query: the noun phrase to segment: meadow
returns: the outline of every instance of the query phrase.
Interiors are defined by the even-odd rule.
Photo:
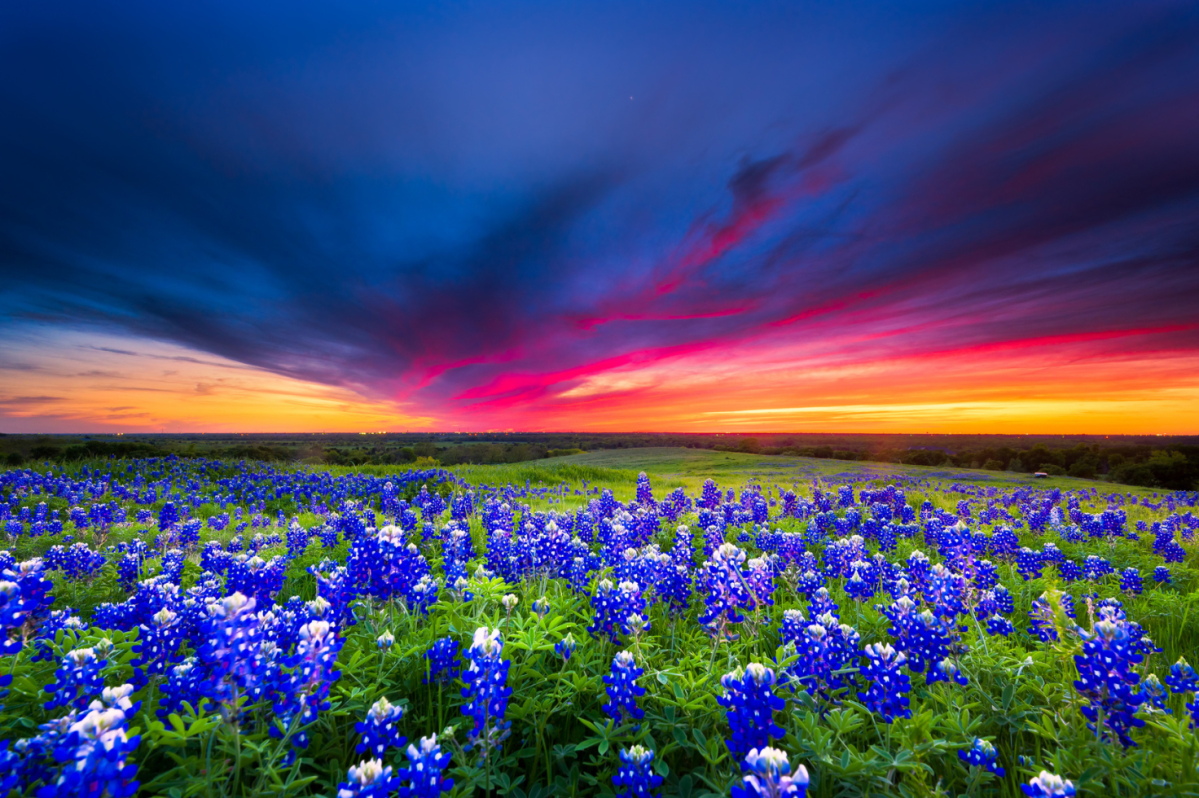
[[[386,465],[345,467],[177,458],[109,459],[9,468],[0,477],[0,794],[226,796],[652,796],[1198,795],[1199,791],[1199,677],[1185,660],[1199,658],[1198,494],[1134,488],[1075,478],[663,447],[592,452],[510,465],[420,469]]]

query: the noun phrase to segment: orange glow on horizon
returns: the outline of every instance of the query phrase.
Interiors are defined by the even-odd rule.
[[[11,432],[235,432],[356,432],[364,430],[576,430],[580,431],[956,433],[1061,434],[1195,434],[1199,392],[1199,354],[1157,350],[1148,339],[1142,352],[1114,351],[1109,345],[1121,335],[1078,336],[1075,340],[992,348],[972,346],[891,357],[855,355],[855,341],[779,347],[763,340],[731,349],[704,345],[632,352],[628,355],[542,374],[514,370],[485,381],[434,408],[413,396],[404,403],[373,392],[311,383],[171,345],[77,333],[59,337],[52,347],[40,348],[30,342],[0,345],[6,363],[34,353],[36,367],[0,368],[0,429]]]

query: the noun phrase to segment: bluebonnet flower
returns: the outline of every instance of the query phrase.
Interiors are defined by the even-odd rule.
[[[393,767],[384,765],[380,759],[369,759],[349,768],[347,781],[340,783],[336,798],[388,798],[401,787],[401,780],[393,775]]]
[[[825,580],[823,574],[813,569],[807,569],[800,576],[796,584],[796,591],[811,601],[816,592],[824,587]]]
[[[474,720],[474,726],[469,738],[472,745],[482,745],[482,756],[487,757],[490,747],[498,747],[507,736],[510,722],[504,721],[508,700],[513,690],[505,685],[511,661],[502,659],[503,643],[498,629],[491,630],[487,627],[479,627],[474,634],[472,645],[468,651],[470,665],[462,671],[461,678],[466,685],[462,691],[462,697],[469,700],[462,708],[463,713]]]
[[[1039,553],[1033,551],[1027,547],[1022,547],[1017,554],[1016,560],[1017,570],[1025,581],[1041,577],[1041,570],[1043,566],[1042,557]]]
[[[1058,640],[1059,636],[1056,626],[1056,621],[1053,609],[1049,602],[1048,597],[1044,595],[1040,598],[1034,599],[1028,614],[1030,620],[1029,633],[1044,643]]]
[[[1120,582],[1120,591],[1140,595],[1143,589],[1143,585],[1142,578],[1138,569],[1132,567],[1124,569],[1121,573]]]
[[[1183,656],[1171,668],[1165,680],[1166,685],[1176,694],[1187,692],[1199,692],[1199,675]]]
[[[179,521],[179,513],[174,503],[167,501],[159,511],[158,520],[158,528],[160,532],[167,532],[173,525]]]
[[[863,579],[859,570],[855,568],[845,586],[845,592],[852,598],[857,601],[862,602],[870,599],[874,595],[875,587],[873,583]]]
[[[758,663],[750,663],[744,671],[738,670],[724,675],[720,681],[726,692],[717,698],[719,704],[727,709],[726,716],[731,732],[730,739],[726,740],[726,745],[735,759],[742,759],[751,749],[767,747],[771,738],[781,738],[785,731],[774,721],[774,712],[784,710],[785,702],[774,694],[775,674],[773,670]]]
[[[81,718],[72,722],[65,738],[54,749],[54,757],[63,768],[57,780],[50,789],[43,788],[38,794],[42,796],[110,796],[116,798],[135,795],[140,784],[135,780],[137,765],[126,763],[126,757],[140,744],[140,736],[128,736],[126,711],[118,706],[105,707],[100,701],[98,706],[94,706]]]
[[[636,663],[632,653],[628,651],[621,651],[614,657],[610,674],[603,676],[609,701],[601,707],[613,720],[617,727],[626,721],[639,720],[644,717],[644,712],[637,704],[637,698],[645,694],[645,689],[637,685],[636,680],[645,672]]]
[[[1173,711],[1165,706],[1165,702],[1169,696],[1170,692],[1162,683],[1155,674],[1149,673],[1140,684],[1140,694],[1143,701],[1142,705],[1149,711],[1160,711],[1171,715]]]
[[[989,635],[994,636],[1001,636],[1008,637],[1013,631],[1013,625],[1009,620],[1000,615],[996,614],[986,620],[986,630]]]
[[[20,652],[26,640],[32,637],[40,625],[49,615],[49,609],[55,598],[48,593],[53,584],[44,576],[45,570],[43,560],[36,558],[18,563],[6,563],[7,567],[0,573],[0,656],[11,656]]]
[[[806,768],[800,764],[793,775],[786,753],[780,750],[769,748],[751,750],[745,759],[742,767],[745,774],[739,783],[734,785],[731,790],[731,798],[802,798],[806,793],[809,782],[809,778]]]
[[[107,664],[107,658],[91,646],[73,650],[64,656],[56,673],[56,682],[48,685],[43,689],[52,696],[43,706],[48,711],[61,707],[73,707],[81,710],[87,707],[95,693],[99,692],[103,686],[102,670]]]
[[[379,649],[386,650],[392,647],[395,642],[395,635],[389,631],[385,631],[376,638],[376,644]]]
[[[281,557],[272,557],[269,562],[256,555],[241,554],[236,556],[229,562],[227,578],[227,589],[232,593],[241,593],[265,603],[270,602],[281,589],[286,575],[287,561]]]
[[[999,766],[997,762],[997,751],[994,745],[988,741],[980,738],[974,738],[971,748],[957,751],[959,758],[969,766],[980,767],[1000,777],[1005,776],[1005,769]]]
[[[1084,632],[1083,654],[1074,656],[1080,678],[1074,684],[1079,693],[1091,701],[1081,711],[1088,720],[1088,727],[1097,734],[1101,733],[1096,727],[1101,713],[1105,729],[1102,733],[1105,738],[1108,731],[1114,732],[1122,744],[1127,747],[1136,745],[1126,733],[1133,728],[1144,725],[1144,721],[1135,715],[1144,698],[1134,690],[1140,678],[1133,669],[1143,659],[1136,649],[1137,640],[1130,634],[1129,625],[1108,608],[1101,608],[1102,616],[1091,633]]]
[[[831,614],[825,614],[804,629],[804,642],[796,648],[800,659],[789,669],[788,680],[803,687],[809,695],[818,696],[827,701],[834,701],[836,693],[855,682],[853,675],[837,672],[850,667],[858,658],[860,636],[852,627],[837,623]]]
[[[1076,791],[1073,783],[1047,771],[1042,770],[1040,774],[1021,787],[1025,794],[1031,798],[1068,798],[1075,795]]]
[[[712,635],[734,639],[738,636],[731,625],[740,623],[745,619],[740,610],[754,608],[759,603],[741,571],[741,564],[745,562],[746,553],[732,543],[722,543],[704,564],[700,577],[700,583],[704,592],[705,610],[697,620]]]
[[[861,676],[867,684],[867,690],[858,694],[863,703],[872,712],[880,715],[889,724],[897,717],[907,718],[911,716],[907,694],[910,690],[910,678],[901,671],[907,660],[904,654],[895,650],[892,646],[880,643],[867,645],[864,652],[870,663],[862,670]]]
[[[450,637],[436,639],[423,656],[429,661],[429,674],[422,680],[427,684],[431,682],[446,683],[453,679],[458,674],[458,659],[461,646],[458,641]]]
[[[929,671],[926,678],[929,684],[942,681],[947,682],[955,682],[963,686],[968,685],[968,679],[961,671],[957,664],[953,660],[947,659],[943,659],[935,663],[935,664]]]
[[[575,640],[572,634],[568,633],[566,637],[556,643],[554,649],[557,654],[565,661],[569,661],[575,650],[577,645]]]
[[[318,712],[328,708],[330,703],[327,699],[332,683],[338,680],[340,673],[334,666],[343,642],[331,624],[325,620],[312,620],[300,627],[295,653],[285,661],[291,672],[283,682],[274,699],[275,722],[270,728],[274,737],[283,737],[293,724],[305,726],[315,721]],[[306,749],[308,740],[306,732],[301,730],[294,733],[293,740],[297,747]]]
[[[178,613],[165,606],[151,617],[150,623],[139,625],[138,641],[133,650],[140,655],[131,664],[134,669],[134,684],[140,688],[148,683],[150,678],[162,675],[177,662],[177,655],[184,641],[186,631]]]
[[[254,613],[256,601],[238,592],[209,604],[205,643],[197,650],[198,667],[203,676],[202,694],[186,697],[195,704],[203,697],[218,703],[225,717],[235,717],[241,710],[240,700],[244,697],[251,704],[262,698],[268,688],[275,666],[271,659],[263,655],[263,632],[258,616]],[[191,683],[190,673],[185,683]]]
[[[550,603],[544,596],[532,602],[532,610],[540,618],[544,618],[548,613],[550,609]]]
[[[604,579],[599,582],[591,601],[594,611],[593,622],[586,630],[597,640],[606,639],[615,644],[620,644],[619,635],[629,633],[624,625],[628,615],[625,606],[625,596],[623,592],[615,588],[610,580]]]
[[[356,723],[354,728],[362,737],[355,750],[360,754],[369,750],[372,755],[382,758],[389,747],[402,748],[407,739],[400,734],[397,726],[403,715],[403,708],[390,703],[386,697],[382,697],[372,705],[365,719]]]
[[[1087,580],[1095,581],[1114,572],[1112,565],[1107,560],[1096,555],[1089,555],[1085,558],[1084,565],[1084,574]]]
[[[1171,584],[1171,572],[1167,566],[1158,566],[1154,568],[1153,577],[1156,582],[1160,584]]]
[[[421,737],[418,745],[409,745],[406,752],[409,761],[406,767],[399,771],[399,778],[409,780],[408,787],[400,791],[403,798],[437,798],[444,792],[450,791],[454,785],[454,780],[445,776],[444,771],[451,761],[451,753],[443,753],[437,738],[437,734]]]
[[[629,749],[622,749],[619,754],[621,763],[616,775],[612,777],[613,784],[617,789],[616,798],[651,798],[657,794],[653,792],[662,784],[662,777],[654,773],[651,768],[654,757],[654,751],[641,745],[635,745]]]

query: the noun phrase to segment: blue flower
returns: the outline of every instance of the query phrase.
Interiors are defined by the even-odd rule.
[[[1063,779],[1059,776],[1043,770],[1040,774],[1021,787],[1025,794],[1031,798],[1068,798],[1075,795],[1075,787],[1071,781]]]
[[[557,654],[562,658],[564,662],[569,660],[573,654],[577,646],[572,634],[568,633],[566,637],[556,643],[554,649]]]
[[[907,718],[911,716],[907,694],[910,690],[910,678],[901,671],[907,660],[902,652],[897,652],[892,646],[874,642],[863,650],[870,663],[862,671],[862,678],[868,682],[867,691],[858,693],[860,698],[870,711],[880,715],[889,724],[897,717]]]
[[[1013,626],[1010,621],[1000,615],[996,614],[987,619],[986,628],[987,633],[992,636],[1009,636],[1013,630]]]
[[[398,773],[400,777],[409,780],[409,787],[401,794],[406,798],[438,798],[441,793],[450,791],[454,785],[454,780],[444,776],[444,771],[453,757],[448,753],[443,753],[435,734],[428,737],[422,737],[418,745],[409,745],[406,752],[409,762],[407,766]]]
[[[617,798],[650,798],[657,794],[653,792],[662,784],[662,777],[652,772],[651,768],[655,752],[640,745],[636,745],[631,748],[621,750],[620,755],[621,764],[616,775],[612,779],[614,786],[626,789],[617,791]]]
[[[460,644],[451,637],[438,638],[423,655],[429,662],[429,674],[423,680],[426,684],[431,682],[442,683],[447,683],[457,675]]]
[[[1138,569],[1132,567],[1124,569],[1121,573],[1120,582],[1120,590],[1126,593],[1130,593],[1138,595],[1142,593],[1143,587],[1143,583],[1142,578]]]
[[[792,776],[787,754],[779,749],[769,748],[751,750],[745,758],[742,768],[745,773],[740,782],[731,788],[731,798],[801,798],[805,795],[809,782],[809,778],[806,768],[800,765]]]
[[[774,712],[785,709],[785,702],[774,694],[775,674],[773,670],[758,663],[750,663],[742,673],[739,669],[722,677],[721,682],[726,692],[717,699],[719,704],[726,708],[726,718],[730,726],[731,736],[725,743],[733,757],[740,760],[752,749],[767,748],[771,738],[783,738],[785,731],[774,721]]]
[[[461,678],[465,685],[461,696],[469,700],[462,708],[463,713],[474,720],[474,726],[469,738],[472,745],[481,745],[483,757],[487,757],[490,748],[499,746],[507,736],[510,722],[504,721],[508,701],[513,690],[505,685],[511,661],[502,659],[503,643],[498,629],[492,630],[487,627],[479,627],[474,633],[472,645],[468,651],[470,665],[462,671]]]
[[[384,696],[372,705],[365,720],[355,724],[355,729],[363,736],[355,749],[359,754],[368,751],[374,756],[383,757],[389,747],[401,748],[407,740],[396,727],[403,716],[403,707],[391,704]]]
[[[968,766],[980,767],[1000,777],[1005,776],[1005,769],[999,766],[997,762],[997,751],[994,745],[988,741],[980,738],[974,738],[971,748],[966,750],[959,750],[958,755]]]
[[[126,763],[126,757],[139,746],[140,736],[128,736],[126,711],[118,706],[104,707],[103,702],[98,703],[80,719],[71,721],[66,736],[53,749],[53,756],[63,768],[59,776],[50,789],[43,788],[38,794],[67,797],[81,795],[97,796],[106,795],[116,798],[135,795],[140,784],[135,780],[137,765]]]
[[[1083,654],[1074,656],[1079,676],[1074,686],[1081,695],[1089,699],[1090,704],[1081,708],[1091,730],[1100,733],[1096,726],[1101,714],[1104,727],[1102,734],[1106,739],[1108,732],[1113,732],[1125,747],[1136,745],[1126,733],[1132,728],[1144,725],[1144,721],[1135,715],[1144,698],[1135,689],[1140,678],[1133,668],[1143,660],[1136,648],[1139,641],[1130,631],[1128,622],[1120,617],[1121,613],[1113,607],[1103,606],[1100,610],[1101,616],[1093,631],[1084,634]]]
[[[384,765],[380,759],[369,759],[349,768],[347,781],[340,783],[336,798],[387,798],[401,787],[401,780],[393,775],[393,767]]]
[[[46,686],[45,691],[51,694],[51,698],[45,703],[44,708],[49,711],[59,707],[73,707],[80,710],[87,708],[93,696],[103,688],[103,679],[100,672],[107,664],[107,658],[98,653],[95,648],[89,647],[72,650],[64,656],[56,673],[56,682]]]
[[[1166,684],[1174,694],[1189,692],[1199,692],[1199,675],[1183,656],[1172,666],[1165,680]]]
[[[616,726],[631,720],[639,720],[644,717],[644,711],[637,706],[637,698],[645,694],[645,689],[636,684],[636,680],[645,672],[638,667],[631,652],[622,650],[614,658],[610,674],[604,676],[603,681],[607,686],[606,691],[610,700],[601,707],[613,720]]]

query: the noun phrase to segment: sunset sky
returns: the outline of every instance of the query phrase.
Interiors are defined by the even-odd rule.
[[[0,12],[0,432],[536,430],[1199,433],[1199,6],[1191,2],[970,3],[442,2],[45,3],[2,4]]]

